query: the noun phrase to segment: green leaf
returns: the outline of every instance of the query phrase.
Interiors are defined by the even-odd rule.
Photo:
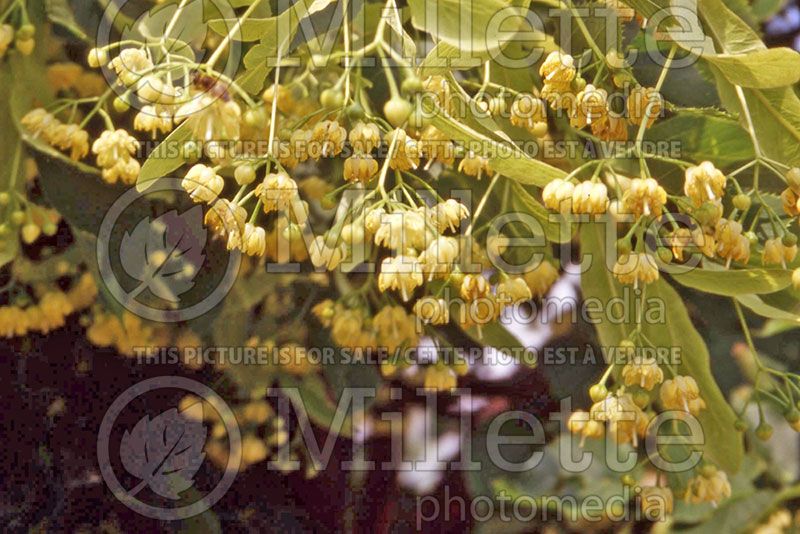
[[[671,118],[658,122],[646,131],[645,139],[655,142],[672,142],[679,144],[682,158],[695,161],[712,160],[717,166],[724,168],[739,162],[752,160],[755,156],[752,144],[746,132],[735,119],[718,113],[712,114],[703,110],[688,110],[680,112]]]
[[[150,154],[142,166],[136,185],[137,190],[141,192],[146,190],[156,179],[164,177],[184,164],[183,149],[185,143],[191,139],[192,133],[189,122],[185,121],[176,127]]]
[[[47,17],[51,22],[64,28],[81,40],[88,41],[88,37],[80,27],[74,17],[73,12],[67,0],[45,0],[45,10]]]
[[[651,18],[658,13],[669,7],[669,2],[661,0],[657,1],[651,0],[623,0],[624,4],[634,9],[639,14],[645,18]]]
[[[223,303],[223,307],[212,326],[213,339],[216,344],[222,346],[242,346],[252,333],[250,330],[253,307],[259,304],[279,284],[283,277],[279,274],[269,273],[262,269],[247,275],[240,275],[237,279]]]
[[[276,34],[281,22],[287,21],[284,15],[289,13],[288,9],[284,14],[278,16],[258,19],[254,18],[246,19],[241,25],[238,33],[233,34],[233,39],[242,42],[248,42],[257,41],[266,35],[272,34]],[[218,34],[225,36],[232,30],[238,19],[214,19],[209,22],[209,27]]]
[[[318,374],[308,374],[299,379],[293,376],[285,375],[280,376],[280,385],[285,388],[297,388],[302,399],[306,413],[310,422],[322,428],[332,431],[331,427],[337,411],[337,404],[329,394],[327,385]],[[352,423],[352,418],[348,412],[338,434],[346,438],[352,437],[353,430]]]
[[[442,113],[437,113],[431,120],[433,125],[451,138],[474,150],[474,152],[488,159],[493,170],[520,183],[542,187],[554,179],[566,177],[567,173],[542,161],[531,158],[520,149],[511,143],[499,143],[474,129]]]
[[[715,381],[710,368],[708,349],[689,318],[686,308],[677,292],[661,279],[646,286],[646,298],[662,304],[665,311],[662,322],[642,321],[642,332],[657,347],[677,348],[681,358],[677,371],[681,374],[693,376],[708,407],[697,416],[705,435],[704,454],[726,471],[734,474],[739,468],[744,452],[741,436],[734,429],[735,416]],[[592,259],[588,270],[582,274],[581,285],[584,298],[594,297],[607,304],[612,298],[623,299],[631,296],[631,292],[623,292],[623,286],[616,280],[607,264],[607,242],[602,223],[582,225],[580,236],[583,257]],[[593,312],[592,320],[596,322],[599,338],[603,346],[617,346],[635,327],[633,318],[627,323],[612,319],[613,312],[606,305]]]
[[[769,337],[785,333],[786,332],[800,328],[800,322],[777,319],[769,319],[764,323],[760,329],[754,332],[754,336],[764,338]]]
[[[300,22],[307,17],[321,11],[333,2],[333,0],[299,0],[288,9],[276,16],[263,19],[257,19],[243,30],[243,37],[260,37],[260,42],[249,50],[243,59],[245,69],[249,70],[270,60],[276,60],[279,46],[286,47],[293,39],[300,27]],[[226,34],[227,30],[234,21],[225,21],[217,20],[210,22],[210,27],[216,31]]]
[[[737,270],[717,268],[713,268],[711,262],[706,262],[703,268],[695,268],[688,272],[671,274],[673,278],[682,285],[705,292],[725,296],[733,296],[749,294],[760,294],[776,292],[788,287],[791,283],[792,271],[780,269],[743,269]]]
[[[742,86],[741,91],[753,122],[755,134],[765,155],[790,165],[800,164],[800,102],[792,87],[780,87],[783,83],[794,79],[800,72],[796,66],[789,75],[776,73],[762,61],[761,65],[748,64],[732,69],[729,59],[716,62],[712,48],[704,55],[714,76],[721,102],[729,110],[738,114],[740,123],[747,129],[747,110],[742,109],[742,103],[736,88],[737,84]],[[723,55],[745,56],[756,52],[759,58],[766,59],[764,52],[766,47],[752,28],[728,8],[719,0],[699,0],[700,13],[707,30],[713,38],[713,42]],[[746,73],[740,72],[750,70],[767,70],[775,77],[776,83],[755,83],[762,75],[754,72],[748,79]],[[773,50],[769,53],[780,54],[780,64],[796,61],[789,58],[790,53]],[[767,61],[779,57],[772,55]],[[745,75],[744,79],[736,78]]]
[[[767,48],[752,28],[732,11],[720,0],[697,0],[697,6],[705,28],[710,37],[700,44],[696,39],[683,39],[688,33],[684,31],[669,33],[675,42],[686,50],[699,55],[718,70],[731,83],[742,87],[767,89],[790,86],[800,80],[800,54],[788,48]]]
[[[753,527],[768,513],[778,497],[777,492],[770,490],[758,490],[728,499],[715,509],[708,520],[692,528],[686,529],[679,529],[674,531],[683,534],[714,534],[721,532],[736,534],[741,533],[753,532]]]
[[[800,102],[793,88],[786,88],[762,90],[745,88],[741,89],[753,122],[755,133],[762,151],[769,157],[790,165],[800,165]],[[739,114],[739,122],[747,128],[747,120],[735,87],[716,69],[712,67],[721,101],[726,108]]]
[[[735,297],[740,303],[755,313],[769,319],[774,319],[786,321],[796,324],[800,324],[800,315],[780,308],[767,303],[763,299],[756,295],[739,295]]]
[[[472,57],[477,61],[500,49],[503,42],[513,36],[513,33],[520,30],[528,2],[517,2],[510,0],[473,0],[468,2],[457,0],[409,0],[413,25],[420,30],[425,31],[438,40],[456,47],[466,56]],[[506,24],[494,25],[493,31],[489,31],[493,19],[507,19]]]
[[[744,87],[765,89],[783,87],[795,84],[800,78],[800,54],[788,48],[775,48],[740,54],[721,54],[714,56],[703,55],[704,59],[714,64],[730,82]]]

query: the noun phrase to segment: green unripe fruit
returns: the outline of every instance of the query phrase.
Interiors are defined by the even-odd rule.
[[[14,226],[20,226],[25,222],[26,218],[25,212],[21,210],[17,210],[12,213],[10,218],[11,222]]]
[[[737,419],[734,424],[734,428],[739,432],[743,432],[747,430],[748,426],[746,422],[745,421],[741,419]]]
[[[287,240],[292,241],[296,241],[302,238],[302,230],[298,224],[291,223],[283,229],[282,233],[282,237]]]
[[[123,113],[127,112],[130,108],[130,104],[122,98],[118,96],[114,100],[112,105],[114,109],[117,113]]]
[[[365,110],[358,102],[354,102],[354,103],[348,106],[346,110],[347,116],[352,120],[358,120],[364,118],[365,114]]]
[[[16,37],[20,40],[28,40],[33,38],[36,32],[35,27],[31,24],[24,24],[18,29],[16,33]]]
[[[418,93],[422,91],[424,87],[422,81],[416,76],[412,75],[404,79],[401,85],[401,91],[406,94],[412,95]]]
[[[671,250],[665,247],[659,247],[657,250],[657,254],[660,260],[664,263],[669,263],[672,261],[673,257]]]
[[[599,402],[605,399],[608,395],[608,391],[605,385],[601,384],[596,384],[591,386],[589,390],[589,395],[593,402]]]
[[[0,206],[5,206],[9,204],[10,200],[10,196],[7,192],[4,192],[0,193]]]
[[[339,89],[329,88],[322,91],[320,95],[320,103],[323,107],[328,108],[341,108],[344,103],[344,95]]]
[[[631,487],[636,485],[636,481],[634,477],[629,474],[628,474],[621,476],[621,481],[624,486],[626,486]]]
[[[630,240],[624,239],[619,239],[616,243],[617,252],[622,255],[629,254],[632,250],[632,246]]]
[[[784,417],[788,423],[792,424],[800,422],[800,411],[794,408],[793,408],[787,412]]]
[[[43,234],[47,236],[51,236],[55,235],[58,229],[57,225],[54,223],[49,221],[44,223],[44,224],[41,228]]]
[[[545,136],[548,130],[548,126],[546,122],[536,122],[534,126],[530,131],[533,136],[537,138],[541,138]]]
[[[623,69],[626,65],[624,57],[615,50],[609,50],[606,55],[605,60],[608,66],[612,69]]]
[[[786,232],[782,238],[782,242],[784,246],[791,247],[797,244],[798,239],[796,235],[790,232]]]
[[[256,108],[251,108],[246,111],[244,115],[244,121],[248,126],[253,127],[258,127],[266,125],[267,117],[265,109],[258,107]]]
[[[338,203],[337,199],[332,195],[324,195],[320,201],[320,206],[324,209],[329,210],[337,207]]]
[[[770,439],[773,433],[773,427],[766,423],[762,423],[756,428],[755,433],[756,437],[762,441],[766,441]]]
[[[580,77],[577,77],[573,82],[573,88],[577,91],[581,91],[585,88],[587,84],[586,80]]]
[[[645,392],[640,390],[640,391],[635,392],[632,396],[634,402],[638,407],[643,409],[649,404],[650,400],[650,396]]]
[[[708,463],[703,463],[698,469],[699,474],[704,477],[709,478],[715,475],[718,471],[717,467],[712,464]]]
[[[413,108],[412,104],[408,101],[400,97],[393,97],[385,103],[383,110],[387,120],[393,127],[399,127],[404,124],[412,112]]]
[[[733,199],[733,203],[734,207],[740,211],[745,212],[750,208],[751,204],[751,200],[749,196],[744,194],[737,194]]]

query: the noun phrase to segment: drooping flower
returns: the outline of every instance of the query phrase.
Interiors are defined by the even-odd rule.
[[[655,281],[659,278],[659,270],[655,258],[647,253],[630,253],[621,255],[614,266],[613,271],[616,278],[622,283],[636,286],[640,283],[648,284]]]
[[[542,196],[545,206],[549,209],[560,212],[565,215],[572,212],[572,207],[573,195],[575,190],[575,186],[572,182],[560,179],[555,179],[548,183],[543,189]]]
[[[420,151],[416,141],[408,136],[404,130],[398,128],[386,135],[386,144],[391,147],[394,143],[394,148],[390,155],[389,164],[392,169],[402,171],[409,171],[418,167],[420,162]]]
[[[381,141],[381,135],[378,126],[374,123],[365,123],[359,120],[352,128],[349,134],[348,138],[353,148],[357,153],[366,154],[370,153],[374,148],[380,145]]]
[[[571,82],[576,77],[576,70],[573,57],[569,55],[563,54],[559,51],[552,51],[546,58],[540,67],[539,73],[545,83],[556,83],[563,84]]]
[[[381,265],[381,271],[378,277],[378,284],[380,291],[385,291],[388,289],[399,291],[404,301],[408,301],[412,292],[423,283],[422,273],[417,258],[411,256],[399,255],[394,257],[385,258]]]
[[[637,217],[644,216],[660,216],[667,199],[666,191],[658,183],[654,178],[637,178],[632,180],[629,187],[623,195],[623,212],[630,213]]]
[[[608,194],[606,185],[602,183],[588,181],[579,183],[573,190],[572,199],[572,212],[578,214],[601,214],[606,212],[608,205]]]
[[[224,179],[211,168],[202,164],[196,164],[190,168],[186,175],[181,182],[181,186],[190,196],[194,202],[213,203],[224,188]]]
[[[192,131],[192,138],[208,143],[212,141],[227,141],[239,139],[240,133],[241,107],[234,101],[215,97],[207,93],[193,97],[187,102],[178,108],[174,116],[175,123],[179,124],[185,121],[189,124]]]
[[[547,294],[552,286],[559,277],[558,269],[549,261],[543,260],[537,264],[534,268],[524,273],[523,278],[530,289],[533,298],[540,298]]]
[[[116,73],[122,83],[128,87],[140,80],[144,73],[153,68],[153,64],[145,50],[141,49],[129,48],[121,51],[118,56],[112,59],[109,65]]]
[[[650,356],[635,355],[632,361],[628,363],[623,367],[622,376],[625,386],[630,386],[635,385],[647,390],[652,390],[655,386],[663,381],[664,375],[654,357]]]
[[[140,164],[133,157],[137,150],[139,145],[138,141],[123,129],[104,131],[94,142],[92,146],[92,152],[97,155],[97,165],[103,169],[103,178],[110,183],[114,183],[119,180],[126,184],[133,184],[139,176]]]
[[[750,254],[750,241],[743,233],[742,225],[737,221],[722,218],[717,223],[714,236],[716,243],[716,251],[719,256],[729,261],[738,261],[745,263],[749,260]]]
[[[665,409],[670,410],[679,410],[696,415],[707,406],[700,395],[699,388],[695,380],[689,376],[679,375],[674,378],[664,381],[660,389],[660,399]]]
[[[443,232],[447,229],[455,232],[460,224],[460,221],[469,217],[469,209],[464,205],[456,200],[451,198],[443,202],[438,203],[431,208],[430,213],[432,222],[439,232]]]
[[[715,202],[721,198],[724,192],[727,179],[724,174],[709,161],[704,161],[700,165],[687,168],[685,172],[685,177],[684,192],[692,201],[697,208],[707,201]]]
[[[440,325],[449,323],[449,305],[444,299],[427,296],[417,300],[413,309],[416,316],[425,324]]]
[[[353,183],[358,182],[366,185],[378,172],[379,167],[378,163],[371,155],[359,153],[348,157],[344,162],[343,175],[346,181]]]
[[[264,212],[268,213],[272,211],[287,210],[293,201],[297,199],[298,187],[296,183],[289,175],[282,172],[268,174],[261,183],[256,186],[255,193],[261,200]]]

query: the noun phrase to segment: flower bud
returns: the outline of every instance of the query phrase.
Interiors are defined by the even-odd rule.
[[[108,54],[105,49],[97,48],[92,48],[89,52],[87,56],[87,64],[92,68],[98,68],[103,66],[108,63]]]
[[[734,207],[740,211],[744,212],[748,210],[751,205],[751,200],[749,196],[745,194],[737,194],[733,199],[733,203]]]
[[[406,122],[413,109],[412,103],[400,97],[393,97],[386,102],[383,109],[385,117],[390,124],[395,127],[400,127]]]
[[[589,390],[589,395],[592,401],[596,403],[601,401],[605,399],[608,395],[608,390],[605,385],[601,384],[596,384],[591,386]]]
[[[323,90],[320,94],[320,104],[326,108],[341,108],[344,103],[344,94],[337,89],[331,88]]]
[[[256,172],[254,168],[251,164],[244,164],[237,167],[234,171],[234,177],[238,185],[242,186],[247,185],[251,183],[255,180],[256,176]]]

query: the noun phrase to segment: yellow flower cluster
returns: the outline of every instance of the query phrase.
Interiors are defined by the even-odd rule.
[[[627,122],[622,113],[613,112],[609,106],[609,96],[606,90],[585,82],[578,74],[573,57],[554,50],[547,56],[541,65],[539,71],[543,84],[541,91],[542,98],[555,110],[566,110],[572,127],[579,129],[589,127],[594,135],[604,141],[626,141],[628,137],[627,123],[638,126],[646,120],[646,127],[651,126],[663,109],[663,98],[654,88],[634,87],[626,100]],[[546,119],[543,112],[527,123],[515,118],[515,110],[512,106],[512,123],[526,127],[533,133],[540,136],[546,133]],[[521,106],[526,109],[531,106],[527,102]]]
[[[21,122],[22,126],[36,137],[41,138],[44,142],[61,150],[69,151],[70,158],[77,161],[86,156],[89,151],[89,139],[88,132],[82,129],[76,124],[64,124],[53,115],[42,108],[36,108],[22,117]]]
[[[700,469],[704,471],[691,479],[684,498],[686,502],[695,504],[702,503],[707,503],[718,504],[731,496],[731,485],[725,472],[709,466],[704,466]]]
[[[23,336],[32,332],[47,333],[64,325],[66,317],[91,305],[98,293],[92,275],[84,274],[77,281],[72,288],[65,292],[58,289],[47,290],[38,300],[36,304],[24,307],[13,305],[0,307],[0,336],[5,338]]]
[[[92,151],[97,157],[97,164],[102,170],[102,177],[109,183],[113,184],[119,181],[127,185],[133,185],[139,176],[140,164],[134,157],[139,146],[139,142],[124,129],[106,130],[101,133],[100,137],[93,142]]]
[[[561,179],[555,179],[547,184],[542,191],[542,196],[544,204],[547,208],[565,214],[601,214],[606,212],[609,204],[607,187],[604,183],[591,181],[581,182],[576,185],[569,181]]]
[[[138,316],[126,311],[120,317],[112,313],[99,312],[95,314],[93,320],[86,333],[90,342],[99,347],[114,347],[121,355],[134,356],[134,347],[141,347],[154,345],[153,328],[145,324]]]

